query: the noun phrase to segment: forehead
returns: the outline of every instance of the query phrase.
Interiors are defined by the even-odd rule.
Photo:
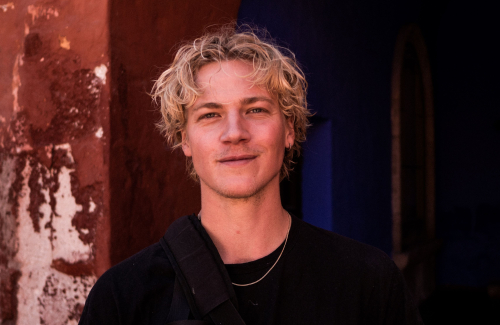
[[[251,62],[244,61],[240,60],[231,60],[229,61],[212,62],[202,66],[197,73],[195,77],[195,81],[197,85],[201,87],[213,81],[217,81],[222,79],[231,78],[241,78],[250,81],[249,75],[254,71]]]
[[[205,99],[219,100],[222,101],[234,99],[238,97],[245,97],[258,95],[272,98],[271,94],[263,87],[258,85],[253,82],[253,75],[254,69],[251,63],[245,61],[235,60],[230,61],[212,62],[202,67],[197,74],[195,80],[196,84],[202,91],[201,96],[197,98],[196,102]]]

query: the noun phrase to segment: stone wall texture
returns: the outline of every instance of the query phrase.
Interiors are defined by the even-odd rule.
[[[240,0],[163,0],[141,1],[107,0],[6,0],[0,3],[0,324],[77,324],[88,293],[99,276],[111,266],[159,239],[172,221],[184,214],[197,212],[200,207],[199,186],[187,178],[184,158],[180,151],[171,151],[153,125],[160,118],[147,94],[152,85],[152,81],[173,58],[173,47],[181,41],[198,36],[207,26],[230,22],[237,18]]]

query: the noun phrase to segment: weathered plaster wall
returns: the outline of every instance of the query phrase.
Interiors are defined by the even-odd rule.
[[[0,324],[77,324],[87,293],[98,276],[109,266],[108,248],[109,228],[107,224],[109,193],[107,165],[109,160],[108,148],[109,134],[109,84],[106,73],[109,69],[107,19],[107,2],[97,0],[53,1],[21,1],[0,3],[0,262]]]
[[[236,19],[240,0],[216,0],[134,1],[112,0],[110,11],[111,83],[112,90],[111,113],[111,158],[110,165],[111,201],[111,260],[113,264],[122,260],[150,244],[158,241],[172,221],[183,215],[198,212],[200,208],[199,185],[188,179],[185,170],[185,158],[180,149],[172,152],[154,126],[160,117],[152,105],[151,99],[147,94],[151,89],[153,79],[159,76],[160,71],[172,61],[175,52],[172,48],[183,40],[189,40],[199,36],[207,26],[229,22]]]
[[[0,3],[0,324],[76,324],[89,291],[99,275],[112,265],[160,238],[170,223],[179,216],[198,211],[200,201],[199,186],[186,178],[184,156],[178,151],[173,153],[153,126],[158,117],[147,94],[152,85],[151,81],[172,59],[172,47],[182,40],[196,37],[208,25],[236,20],[240,0],[170,1],[31,0]]]

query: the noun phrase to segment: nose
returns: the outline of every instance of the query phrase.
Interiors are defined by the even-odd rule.
[[[250,133],[245,122],[244,117],[242,117],[238,111],[232,111],[227,114],[224,122],[223,131],[221,137],[221,141],[225,143],[232,144],[237,144],[241,142],[247,142],[250,138]]]

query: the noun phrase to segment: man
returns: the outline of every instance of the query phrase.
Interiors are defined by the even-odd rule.
[[[249,324],[420,324],[418,313],[408,298],[401,274],[392,261],[379,250],[307,224],[289,214],[281,205],[279,183],[287,174],[305,136],[307,124],[306,80],[291,53],[259,38],[251,32],[236,33],[227,27],[215,33],[208,34],[180,48],[171,66],[157,79],[152,96],[160,100],[163,119],[161,125],[164,134],[174,147],[180,147],[186,155],[191,176],[200,182],[202,210],[195,216],[181,218],[183,227],[172,225],[162,242],[151,246],[112,268],[99,279],[87,299],[80,324],[163,324],[184,319],[202,319],[207,323],[241,323],[234,321],[215,321],[216,317],[225,317],[226,311],[215,317],[208,309],[221,310],[209,291],[227,293],[238,318]],[[204,283],[212,287],[208,292],[209,308],[200,307],[197,302]],[[193,266],[197,260],[211,260],[205,255],[192,259],[206,245],[216,264],[202,263]],[[173,250],[178,245],[181,250],[200,237],[205,244],[178,254]],[[208,267],[206,275],[189,274]],[[186,238],[184,229],[197,229]],[[189,258],[188,271],[182,269]],[[223,279],[222,285],[216,286],[217,279]],[[179,310],[187,310],[181,318]]]

